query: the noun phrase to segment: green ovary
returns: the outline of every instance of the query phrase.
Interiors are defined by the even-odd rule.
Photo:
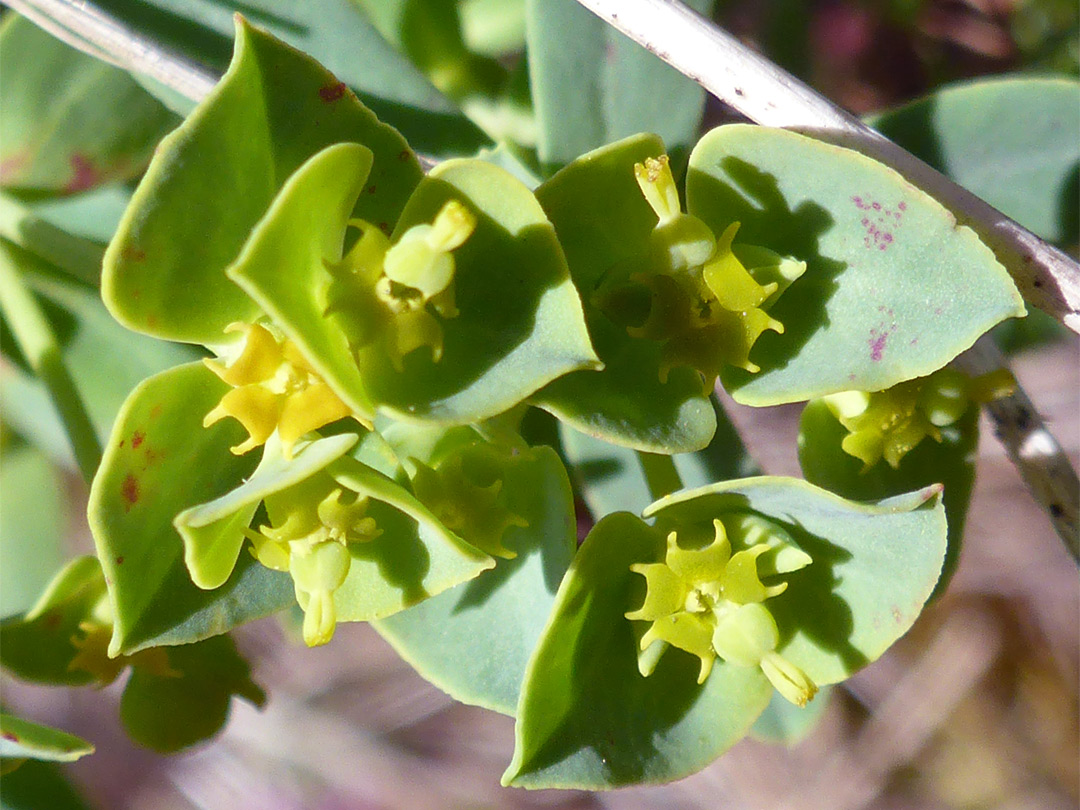
[[[361,230],[361,236],[341,262],[327,265],[332,278],[327,294],[326,314],[335,316],[354,352],[380,343],[396,370],[403,371],[403,357],[427,345],[433,361],[439,362],[443,351],[443,331],[440,320],[458,317],[453,286],[456,268],[453,252],[471,236],[476,226],[476,216],[460,202],[452,200],[443,205],[431,224],[413,226],[394,244],[375,226],[359,220],[350,223]]]
[[[373,518],[366,516],[368,499],[339,489],[327,475],[316,475],[311,479],[275,495],[266,502],[273,526],[262,526],[258,532],[247,530],[254,557],[267,568],[289,572],[293,580],[297,602],[304,611],[303,636],[308,647],[326,644],[333,636],[337,620],[333,594],[345,581],[351,566],[350,544],[370,541],[382,534]]]
[[[894,469],[898,468],[903,457],[928,436],[938,442],[943,441],[939,428],[951,425],[959,420],[973,403],[984,403],[1011,394],[1015,387],[1015,380],[1007,370],[1000,370],[972,378],[952,369],[942,369],[924,378],[908,381],[879,392],[848,391],[823,397],[825,403],[849,433],[842,441],[841,447],[847,453],[863,462],[865,472],[883,458]]]
[[[645,289],[650,300],[646,318],[627,325],[630,336],[663,342],[659,378],[665,382],[672,368],[689,365],[702,375],[705,391],[711,390],[722,367],[729,364],[755,373],[761,369],[748,356],[763,331],[784,332],[784,326],[765,312],[788,285],[805,271],[805,264],[784,258],[764,248],[749,246],[739,252],[753,260],[749,270],[732,249],[739,223],[731,223],[717,239],[704,221],[681,211],[679,197],[666,154],[633,167],[639,187],[659,220],[649,238],[649,272],[633,274],[627,282],[620,282],[599,291],[596,304],[614,320],[625,324],[636,319],[626,311],[625,302],[634,298],[630,288]],[[754,275],[776,279],[763,284]]]
[[[807,675],[777,652],[779,633],[775,620],[764,602],[786,590],[787,582],[764,583],[760,577],[791,573],[812,563],[808,555],[778,537],[766,521],[747,515],[734,515],[724,519],[746,547],[734,553],[725,523],[718,519],[713,521],[714,540],[704,548],[689,550],[679,547],[676,531],[669,532],[664,563],[633,564],[630,569],[646,578],[646,596],[641,608],[625,614],[627,619],[652,622],[639,642],[642,653],[658,640],[700,658],[699,684],[705,682],[717,657],[734,666],[758,667],[785,699],[803,707],[816,693],[817,687]],[[658,656],[638,656],[643,675],[650,675],[658,660]]]

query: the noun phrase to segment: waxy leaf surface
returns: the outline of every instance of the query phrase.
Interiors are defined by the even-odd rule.
[[[979,408],[973,405],[955,424],[940,428],[942,443],[927,437],[901,459],[899,469],[894,469],[882,460],[864,472],[862,461],[844,452],[840,445],[848,433],[823,401],[816,400],[807,404],[801,416],[798,443],[799,462],[806,480],[846,498],[858,500],[876,500],[938,483],[944,486],[942,498],[948,523],[948,546],[941,580],[936,588],[939,593],[951,576],[958,561],[975,475],[974,460],[977,454]]]
[[[89,521],[109,587],[115,615],[114,633],[109,652],[129,653],[148,646],[188,643],[223,633],[235,625],[275,612],[294,601],[289,576],[265,568],[244,554],[228,581],[219,589],[205,592],[194,585],[185,566],[183,544],[172,522],[186,508],[212,500],[236,486],[255,467],[254,455],[233,456],[228,449],[244,439],[244,429],[230,418],[204,429],[201,421],[229,388],[200,363],[180,366],[150,378],[134,390],[119,415],[90,494]]]
[[[9,714],[0,714],[0,759],[30,759],[69,762],[76,760],[94,751],[94,746],[86,741],[67,732],[30,722]]]
[[[328,470],[337,482],[370,499],[366,515],[374,519],[382,534],[369,542],[348,544],[352,558],[348,575],[343,583],[333,594],[338,621],[368,621],[388,616],[471,579],[494,566],[494,561],[486,554],[465,542],[447,529],[430,511],[402,486],[367,466],[346,458],[336,463]]]
[[[940,578],[946,548],[946,519],[937,484],[875,503],[855,503],[794,478],[763,477],[721,483],[668,496],[644,510],[663,531],[690,526],[710,526],[713,519],[732,512],[754,512],[778,524],[814,562],[790,577],[787,591],[767,601],[781,631],[780,653],[803,670],[818,686],[842,680],[879,656],[911,627]]]
[[[508,527],[501,544],[518,555],[513,559],[498,559],[496,568],[475,579],[376,624],[376,628],[419,673],[459,701],[513,715],[526,665],[550,611],[556,590],[577,546],[572,495],[565,471],[556,453],[545,446],[523,452],[507,465],[499,494],[511,512],[525,519],[529,525]]]
[[[380,122],[335,77],[311,59],[239,19],[234,60],[222,80],[179,129],[166,137],[143,179],[105,257],[103,295],[115,317],[130,328],[168,339],[208,344],[227,342],[222,332],[231,321],[249,321],[259,315],[259,307],[224,274],[287,179],[306,160],[325,147],[338,142],[360,142],[375,154],[367,187],[355,205],[354,215],[377,224],[395,222],[421,171],[414,155],[398,132]]]
[[[630,571],[630,564],[663,560],[665,536],[628,513],[613,513],[594,526],[574,560],[557,594],[554,610],[528,666],[517,711],[514,758],[503,777],[503,783],[521,787],[598,789],[674,780],[698,770],[743,737],[769,701],[772,687],[759,670],[717,664],[703,686],[696,685],[697,659],[670,650],[647,679],[639,673],[635,626],[622,614],[640,604],[645,591],[642,577]]]
[[[696,657],[668,648],[650,677],[639,675],[637,654],[639,634],[623,614],[642,605],[645,583],[628,566],[664,560],[666,532],[711,530],[713,518],[752,511],[773,521],[814,559],[809,566],[788,576],[789,589],[767,602],[780,630],[779,653],[821,685],[841,680],[876,657],[909,628],[934,586],[945,551],[945,523],[937,487],[875,504],[856,504],[794,479],[758,478],[718,484],[669,496],[645,509],[658,522],[654,528],[623,512],[609,516],[595,526],[571,566],[556,599],[555,609],[529,666],[518,709],[515,756],[503,780],[519,786],[596,788],[674,780],[701,768],[745,735],[770,702],[773,688],[760,669],[716,661],[708,678],[698,687]]]
[[[697,135],[704,109],[705,93],[703,88],[615,29],[573,0],[529,0],[526,7],[526,26],[531,89],[537,118],[539,159],[548,168],[558,168],[586,152],[642,131],[657,131],[683,158]],[[693,0],[686,4],[705,16],[711,15],[714,0]]]
[[[476,229],[453,254],[456,267],[454,277],[457,317],[440,319],[444,335],[444,353],[437,363],[424,347],[405,356],[401,373],[395,370],[387,352],[376,343],[359,351],[360,374],[374,403],[388,415],[402,420],[420,419],[449,424],[464,424],[493,416],[516,405],[545,384],[567,372],[599,366],[585,326],[581,303],[554,231],[532,193],[507,171],[479,160],[451,160],[435,167],[416,189],[394,232],[396,238],[414,225],[430,223],[446,202],[457,199],[478,217]]]
[[[359,144],[342,143],[330,146],[313,156],[289,178],[267,213],[254,230],[239,257],[227,272],[273,319],[299,347],[307,359],[339,397],[356,413],[372,416],[374,411],[344,334],[326,314],[325,292],[331,280],[325,264],[340,261],[347,221],[371,167],[372,152]]]
[[[894,171],[854,151],[786,131],[731,124],[711,131],[692,152],[687,183],[688,209],[717,231],[736,221],[742,223],[737,238],[807,262],[808,269],[769,311],[785,327],[784,334],[765,332],[750,354],[762,370],[755,374],[729,367],[720,379],[740,403],[762,406],[800,400],[848,389],[875,391],[939,369],[1002,319],[1024,315],[1023,303],[1008,274],[970,229],[958,226],[951,213]]]
[[[695,451],[707,445],[717,425],[697,372],[687,367],[673,369],[664,384],[660,380],[661,343],[628,335],[625,326],[613,322],[598,306],[594,296],[602,283],[622,280],[647,267],[649,235],[658,220],[635,181],[634,164],[665,153],[664,143],[655,135],[637,135],[579,158],[537,189],[537,197],[554,226],[583,301],[590,337],[604,366],[603,370],[572,373],[553,382],[533,397],[531,401],[583,433],[610,442],[650,452],[670,453]]]

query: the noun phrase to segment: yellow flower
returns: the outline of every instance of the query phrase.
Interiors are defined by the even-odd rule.
[[[755,261],[749,270],[732,249],[739,223],[731,223],[717,239],[703,221],[681,210],[679,197],[666,154],[633,166],[638,185],[659,220],[649,237],[649,272],[633,274],[628,282],[599,291],[597,305],[619,323],[631,320],[626,311],[635,297],[626,287],[644,287],[650,299],[644,319],[627,327],[630,336],[663,342],[659,378],[665,382],[672,368],[689,365],[702,375],[705,391],[711,390],[723,365],[732,365],[754,373],[761,369],[748,358],[751,350],[763,331],[783,332],[783,325],[765,311],[786,287],[806,270],[804,263],[784,258],[764,248],[745,246],[743,253]],[[774,279],[761,284],[755,275]]]
[[[973,403],[987,402],[1011,394],[1015,387],[1015,380],[1007,370],[995,371],[973,379],[953,369],[942,369],[926,377],[902,383],[880,392],[847,391],[823,397],[824,402],[849,433],[842,441],[841,447],[846,453],[863,461],[865,472],[882,458],[894,469],[898,468],[903,457],[927,437],[942,442],[940,428],[955,424]]]
[[[359,350],[380,339],[394,367],[403,371],[403,358],[418,348],[429,346],[434,361],[440,361],[443,350],[443,330],[438,318],[449,319],[457,316],[454,282],[456,267],[453,252],[471,236],[477,224],[476,216],[460,202],[452,200],[443,205],[432,223],[413,226],[394,245],[377,227],[362,221],[353,221],[353,225],[361,230],[361,236],[341,262],[326,265],[333,279],[327,295],[326,314],[336,316],[353,350]]]
[[[777,652],[779,633],[775,620],[763,602],[787,590],[787,582],[762,583],[760,566],[771,576],[795,571],[812,563],[808,555],[776,536],[775,527],[756,517],[734,515],[725,519],[748,546],[734,553],[723,521],[713,520],[714,540],[704,548],[689,550],[679,547],[676,531],[669,532],[664,563],[632,564],[631,570],[646,577],[646,597],[641,607],[624,615],[631,620],[652,622],[639,641],[642,653],[658,640],[693,654],[700,659],[699,683],[705,682],[717,657],[735,666],[758,667],[785,698],[803,707],[818,689],[807,675]],[[644,675],[650,675],[659,658],[641,656],[638,661]]]
[[[333,636],[337,619],[333,593],[344,583],[352,564],[348,545],[372,541],[382,533],[375,520],[367,515],[368,498],[342,491],[327,475],[318,475],[274,496],[267,508],[275,525],[261,527],[258,533],[247,529],[246,534],[252,543],[252,554],[262,564],[271,569],[290,572],[297,601],[304,612],[303,637],[308,647],[326,644]]]
[[[295,442],[305,434],[351,414],[350,410],[310,365],[289,339],[280,340],[266,327],[260,324],[234,323],[228,326],[226,332],[244,332],[244,344],[241,353],[227,366],[216,360],[203,361],[220,379],[233,387],[204,419],[204,426],[209,426],[226,417],[236,418],[250,434],[245,441],[230,450],[239,455],[264,444],[274,431],[278,432],[285,457],[289,459]]]

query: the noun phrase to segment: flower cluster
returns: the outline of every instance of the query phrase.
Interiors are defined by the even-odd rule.
[[[232,388],[204,418],[204,426],[209,426],[226,417],[237,418],[249,433],[248,439],[231,449],[234,454],[242,454],[262,445],[277,430],[284,455],[288,458],[296,441],[305,434],[351,414],[350,410],[305,359],[292,341],[276,336],[269,327],[261,324],[232,323],[226,332],[244,332],[243,348],[239,355],[227,366],[216,360],[205,360],[205,365]]]
[[[304,611],[303,638],[310,647],[325,644],[333,637],[337,619],[333,593],[345,582],[351,566],[349,544],[369,542],[382,534],[375,520],[367,515],[368,498],[345,492],[326,474],[318,474],[304,482],[275,494],[265,502],[273,526],[262,526],[258,532],[249,529],[244,532],[252,543],[252,554],[264,567],[289,572],[293,580],[297,601]]]
[[[1015,378],[1005,369],[972,378],[952,369],[942,369],[926,377],[908,381],[879,392],[848,391],[824,397],[825,403],[849,433],[842,441],[842,450],[864,462],[864,472],[883,458],[894,469],[898,468],[902,458],[928,436],[938,442],[943,441],[940,429],[958,421],[973,403],[984,403],[1011,394],[1015,387]]]
[[[780,634],[774,618],[764,602],[786,591],[788,582],[774,581],[778,575],[798,570],[812,563],[810,556],[778,537],[778,530],[768,522],[750,515],[733,515],[713,521],[713,541],[703,548],[690,550],[679,547],[676,530],[668,534],[665,562],[631,565],[631,570],[644,576],[648,585],[643,606],[624,615],[631,620],[652,622],[639,643],[643,653],[657,640],[696,655],[701,661],[698,683],[705,682],[717,657],[736,666],[759,667],[784,698],[802,707],[816,694],[817,687],[805,673],[777,652]],[[638,659],[644,675],[650,675],[658,659],[642,657]],[[744,548],[733,553],[728,527]],[[762,575],[770,579],[773,584],[764,584]]]
[[[501,495],[505,478],[505,467],[510,461],[510,451],[487,443],[466,446],[443,461],[435,469],[415,460],[416,473],[411,478],[417,496],[445,526],[463,537],[471,544],[493,556],[510,559],[518,555],[503,544],[503,536],[510,527],[528,527],[528,521],[507,507]]]
[[[722,366],[732,365],[755,373],[760,368],[749,359],[750,351],[764,330],[783,333],[783,325],[765,312],[785,287],[805,271],[805,263],[783,261],[780,256],[763,248],[747,246],[756,266],[748,269],[732,249],[739,223],[731,223],[718,238],[701,219],[683,212],[666,154],[634,166],[637,184],[659,220],[649,237],[649,271],[631,276],[631,285],[643,286],[649,293],[648,313],[643,322],[628,326],[629,335],[663,342],[659,377],[665,382],[671,369],[686,364],[701,372],[706,390],[711,390]],[[626,320],[618,311],[634,293],[625,286],[602,290],[597,303],[618,320]],[[762,284],[755,277],[759,264],[778,279]]]
[[[340,262],[327,264],[332,280],[327,296],[326,315],[335,315],[354,352],[380,340],[396,370],[402,371],[404,356],[423,346],[430,347],[432,359],[437,362],[443,353],[443,331],[439,318],[449,319],[457,316],[454,282],[456,267],[453,252],[471,236],[477,224],[476,216],[460,202],[452,200],[442,206],[431,225],[417,225],[407,230],[395,244],[375,226],[359,220],[351,223],[361,231],[360,237]]]

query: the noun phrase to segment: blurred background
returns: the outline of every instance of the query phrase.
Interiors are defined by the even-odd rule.
[[[118,684],[103,690],[37,688],[2,675],[3,701],[21,713],[93,740],[98,752],[63,769],[89,808],[136,810],[465,808],[793,808],[911,808],[1068,810],[1080,803],[1080,582],[1075,564],[984,422],[975,490],[958,572],[950,588],[887,655],[831,694],[818,727],[792,748],[746,740],[701,773],[671,785],[594,794],[546,791],[533,793],[498,786],[514,744],[511,719],[456,703],[418,677],[367,625],[342,625],[330,646],[307,650],[289,621],[265,620],[240,629],[235,638],[271,699],[263,712],[236,701],[230,721],[218,739],[181,755],[162,757],[132,745],[117,719]],[[715,18],[730,31],[853,112],[864,114],[898,105],[955,80],[1020,71],[1077,75],[1079,50],[1076,0],[741,0],[717,3]],[[1014,371],[1076,466],[1080,463],[1080,345],[1077,336],[1035,316],[1033,325],[998,336],[1012,355]],[[82,480],[5,452],[2,512],[10,527],[17,509],[36,509],[43,531],[62,531],[68,555],[92,552]],[[752,453],[769,474],[800,475],[795,446],[800,406],[751,409],[724,401]],[[9,576],[13,539],[0,523],[4,613],[38,590],[56,567],[54,559],[41,559],[38,573],[19,567],[19,582]],[[511,76],[520,58],[513,46],[522,3],[464,0],[459,11],[465,28],[498,6],[508,35],[496,62]],[[40,796],[30,805],[5,789],[3,807],[57,807],[72,797]],[[718,101],[708,100],[706,119],[713,123],[733,117]],[[5,424],[5,451],[28,438]],[[1067,248],[1076,253],[1075,228]]]

